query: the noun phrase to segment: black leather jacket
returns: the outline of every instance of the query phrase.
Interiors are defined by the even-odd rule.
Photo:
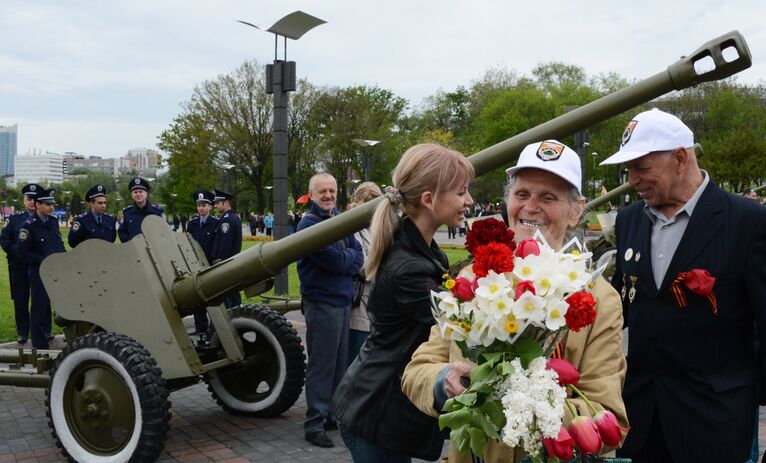
[[[433,241],[429,248],[413,221],[406,217],[400,221],[400,225],[374,279],[367,309],[371,320],[371,332],[358,357],[346,372],[334,395],[333,406],[334,414],[342,424],[353,432],[390,450],[422,459],[434,460],[440,457],[444,436],[438,429],[437,420],[420,412],[401,391],[401,378],[404,370],[416,348],[428,339],[430,329],[434,322],[430,306],[430,291],[440,285],[449,265],[445,255]]]

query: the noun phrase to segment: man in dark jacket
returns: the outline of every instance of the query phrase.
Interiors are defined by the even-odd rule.
[[[39,191],[44,189],[38,184],[28,184],[22,187],[23,201],[25,211],[16,213],[8,218],[5,226],[0,234],[0,244],[7,255],[10,281],[10,289],[11,297],[14,303],[17,340],[18,344],[25,344],[28,339],[30,327],[30,314],[29,310],[30,292],[29,270],[27,265],[21,262],[17,255],[18,237],[22,224],[27,220],[34,217],[36,212],[34,199]]]
[[[58,220],[52,216],[55,204],[53,197],[54,190],[40,190],[35,200],[36,215],[24,222],[19,232],[17,253],[20,260],[29,266],[29,273],[31,292],[31,312],[30,323],[33,348],[48,350],[51,324],[51,307],[49,299],[39,273],[40,265],[46,257],[54,253],[65,252],[64,246],[58,226]]]
[[[325,434],[325,426],[334,426],[334,420],[330,415],[332,395],[346,369],[349,344],[349,318],[354,291],[353,278],[362,267],[364,260],[361,246],[352,234],[345,238],[299,260],[297,264],[306,323],[306,342],[308,357],[306,376],[306,392],[307,408],[304,428],[306,441],[321,447],[331,447],[335,444]],[[310,179],[309,186],[312,203],[311,209],[303,217],[298,227],[299,231],[331,218],[340,212],[335,206],[337,187],[336,179],[328,173],[318,173]]]
[[[241,252],[242,244],[242,226],[239,216],[231,210],[231,201],[235,196],[222,190],[214,189],[214,205],[219,215],[219,220],[214,239],[210,257],[214,260],[225,260]],[[224,298],[224,305],[228,308],[235,307],[241,305],[241,297],[239,291],[235,294]]]
[[[135,178],[130,181],[129,188],[134,204],[123,208],[123,219],[118,230],[118,234],[121,242],[125,243],[141,233],[141,225],[145,216],[152,215],[162,216],[164,212],[160,206],[149,203],[149,196],[151,189],[149,182],[145,179],[141,178]]]
[[[68,244],[73,248],[82,242],[91,239],[101,239],[113,243],[116,239],[116,222],[114,217],[106,213],[107,201],[107,193],[106,188],[102,185],[95,185],[86,192],[86,199],[90,202],[91,211],[79,215],[73,219],[71,230],[68,237]]]
[[[193,195],[199,215],[191,219],[188,225],[188,231],[192,238],[198,242],[204,253],[209,263],[213,261],[213,244],[215,237],[215,232],[218,227],[218,219],[210,215],[212,204],[214,197],[213,193],[203,189],[195,191]],[[201,334],[207,332],[209,325],[206,309],[201,309],[194,314],[196,332]]]
[[[766,344],[766,210],[755,202],[721,190],[697,164],[692,131],[676,117],[655,109],[638,114],[625,129],[620,150],[601,164],[625,163],[630,182],[642,200],[620,211],[616,221],[617,261],[612,283],[621,294],[625,321],[629,329],[628,366],[623,393],[631,429],[618,455],[631,458],[634,463],[748,461],[752,440],[757,435],[758,383],[766,371],[766,357],[753,351],[755,325],[762,350]]]

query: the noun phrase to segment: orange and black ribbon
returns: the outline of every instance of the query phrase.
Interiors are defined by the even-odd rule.
[[[562,340],[557,346],[553,352],[551,356],[551,358],[559,359],[563,359],[564,351],[564,343]]]
[[[688,272],[681,272],[673,282],[671,286],[672,291],[677,304],[681,308],[685,308],[689,305],[683,290],[682,285],[688,287],[686,280],[688,276]],[[717,299],[712,289],[708,294],[700,294],[694,291],[692,291],[706,298],[710,304],[714,315],[717,315],[718,310]]]

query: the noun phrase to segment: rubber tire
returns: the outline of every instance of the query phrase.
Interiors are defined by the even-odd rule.
[[[121,462],[152,462],[158,459],[166,443],[170,419],[170,409],[169,392],[161,371],[150,354],[140,343],[124,335],[106,332],[82,336],[69,345],[57,356],[50,374],[51,380],[46,392],[46,412],[53,437],[65,456],[72,462],[104,463]],[[110,371],[124,381],[134,403],[135,423],[130,440],[120,449],[111,455],[96,453],[82,446],[67,425],[67,417],[64,411],[63,398],[72,373],[83,366],[97,364],[101,369]]]
[[[221,407],[229,413],[260,417],[272,417],[280,415],[294,405],[301,393],[305,381],[306,357],[301,340],[295,329],[284,316],[266,307],[255,305],[243,305],[231,309],[229,313],[235,328],[239,333],[247,358],[242,362],[209,372],[205,378],[212,396]],[[235,392],[228,389],[222,378],[228,374],[227,382],[240,385],[244,382],[257,382],[251,386],[257,389],[262,381],[252,368],[258,366],[253,363],[269,361],[258,355],[271,355],[278,369],[278,377],[266,396],[257,400],[238,397]],[[253,353],[259,338],[266,341],[272,353]],[[248,340],[244,335],[254,333],[256,340]],[[217,337],[214,333],[211,339],[212,345],[217,345]],[[247,361],[254,362],[247,365]]]

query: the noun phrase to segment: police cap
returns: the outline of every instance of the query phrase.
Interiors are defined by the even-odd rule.
[[[56,204],[55,200],[53,196],[55,192],[55,189],[39,189],[37,195],[35,198],[35,202],[41,202],[51,204]]]
[[[234,198],[234,195],[224,191],[216,189],[214,189],[214,201],[228,200]]]
[[[214,194],[207,190],[203,189],[199,189],[194,192],[193,197],[196,203],[207,203],[212,204],[214,199]]]
[[[37,196],[39,192],[45,189],[41,186],[35,183],[31,183],[23,186],[21,190],[24,195],[34,199]]]
[[[90,188],[86,193],[86,200],[90,201],[100,196],[106,196],[107,192],[106,188],[102,185],[98,184]]]
[[[137,177],[130,180],[129,189],[131,192],[135,189],[142,189],[148,192],[151,192],[151,187],[148,181],[143,178]]]

